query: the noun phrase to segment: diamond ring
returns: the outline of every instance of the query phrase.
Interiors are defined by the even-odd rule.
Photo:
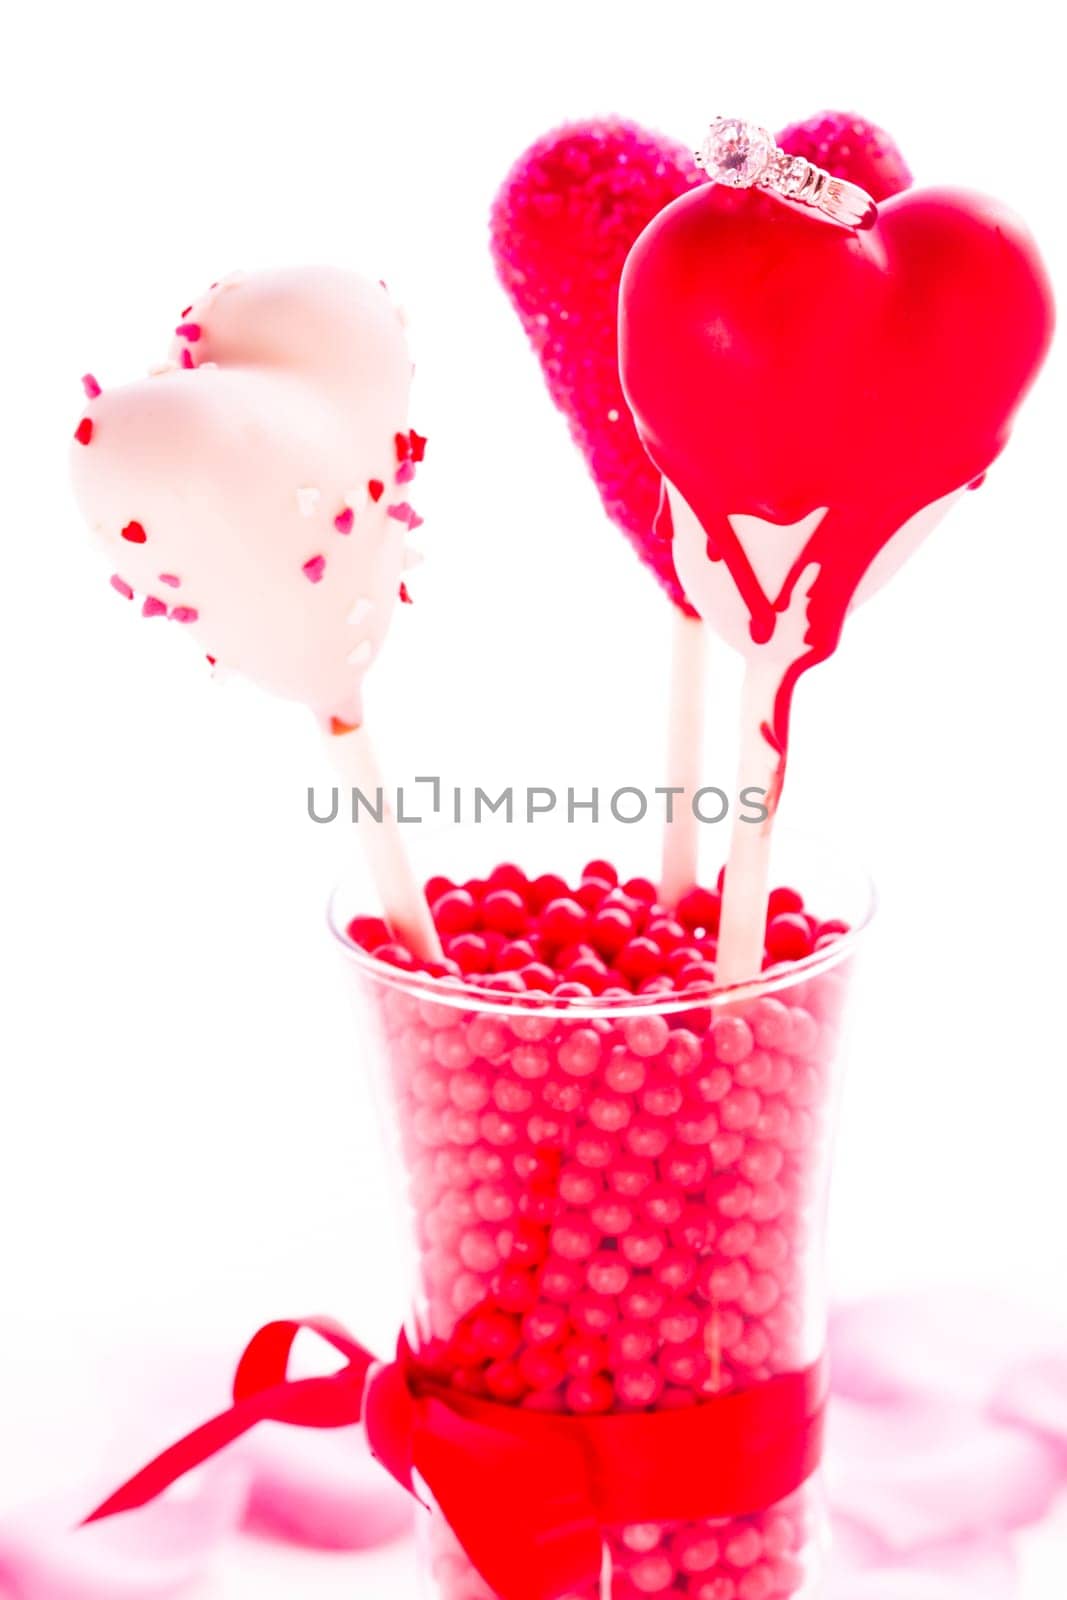
[[[712,123],[694,159],[712,182],[739,189],[757,186],[820,211],[847,228],[869,229],[877,218],[877,208],[872,198],[859,186],[835,176],[803,158],[790,155],[777,146],[772,135],[760,126],[735,119],[718,118]]]

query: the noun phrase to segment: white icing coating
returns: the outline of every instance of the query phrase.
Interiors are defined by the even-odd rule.
[[[190,308],[181,325],[199,325],[199,339],[177,338],[173,356],[189,350],[197,366],[106,391],[87,406],[94,430],[89,445],[73,445],[72,473],[79,506],[106,549],[111,567],[142,598],[159,599],[206,653],[280,695],[304,702],[322,718],[360,723],[362,674],[383,643],[404,569],[406,526],[387,513],[408,491],[396,488],[396,434],[406,434],[411,360],[396,309],[380,285],[338,268],[306,268],[237,276]],[[339,531],[334,521],[356,499],[360,510],[349,533]],[[144,528],[144,543],[122,537],[131,522]],[[181,587],[160,585],[160,573],[177,575]],[[384,485],[377,502],[366,487],[373,481]]]
[[[803,654],[808,592],[818,573],[817,564],[802,570],[787,610],[780,615],[772,638],[764,645],[752,641],[749,613],[725,560],[711,561],[706,552],[707,536],[697,517],[674,484],[666,482],[674,533],[673,551],[676,570],[685,595],[703,620],[732,647],[747,657],[773,658],[785,665]],[[732,514],[728,519],[767,597],[778,594],[790,569],[826,513],[826,508],[818,508],[796,523],[782,526],[749,514]],[[878,553],[857,589],[850,610],[863,603],[897,572],[966,490],[957,490],[927,506],[906,522]]]

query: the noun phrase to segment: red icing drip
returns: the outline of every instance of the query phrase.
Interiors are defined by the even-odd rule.
[[[708,538],[710,558],[725,560],[751,617],[752,640],[766,642],[806,566],[818,566],[808,602],[805,650],[784,670],[769,731],[785,762],[792,691],[803,672],[835,651],[848,606],[874,558],[911,516],[984,473],[1007,439],[1014,413],[1038,371],[1052,335],[1053,313],[1049,284],[1031,239],[1011,216],[991,201],[951,191],[910,192],[885,203],[874,228],[861,237],[756,190],[738,192],[708,186],[675,202],[646,229],[629,257],[622,284],[621,357],[625,391],[649,455],[690,506]],[[789,526],[819,507],[830,507],[775,595],[764,592],[727,517],[744,513]]]

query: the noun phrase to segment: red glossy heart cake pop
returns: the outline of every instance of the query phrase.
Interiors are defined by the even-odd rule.
[[[687,596],[702,616],[746,652],[778,656],[780,669],[770,734],[784,750],[792,689],[800,673],[835,650],[846,613],[863,588],[884,579],[916,535],[916,523],[983,476],[1006,442],[1015,412],[1047,353],[1054,320],[1050,287],[1032,238],[1010,213],[991,200],[951,190],[912,191],[886,201],[869,231],[858,233],[762,190],[706,185],[675,201],[645,229],[628,258],[620,291],[620,348],[623,385],[642,440],[667,485],[677,569]]]

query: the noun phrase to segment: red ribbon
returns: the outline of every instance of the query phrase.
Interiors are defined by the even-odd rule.
[[[85,1520],[89,1523],[143,1506],[262,1420],[314,1428],[341,1428],[363,1421],[371,1450],[398,1482],[417,1496],[424,1485],[477,1570],[494,1591],[510,1600],[550,1600],[596,1581],[601,1567],[602,1528],[632,1522],[677,1522],[741,1516],[767,1508],[800,1487],[820,1461],[827,1386],[825,1360],[743,1391],[710,1397],[697,1406],[675,1410],[580,1417],[522,1410],[457,1394],[420,1366],[403,1336],[393,1363],[381,1364],[332,1321],[273,1322],[254,1336],[236,1371],[231,1408],[163,1452]],[[300,1331],[313,1330],[347,1360],[344,1368],[329,1376],[289,1380],[287,1364]]]

